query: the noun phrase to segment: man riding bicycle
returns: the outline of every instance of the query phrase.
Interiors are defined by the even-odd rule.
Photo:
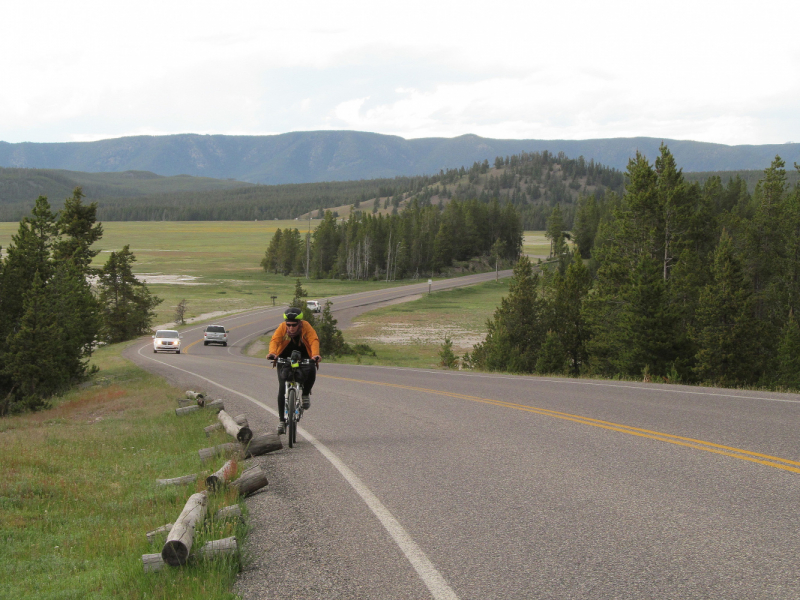
[[[308,322],[303,320],[303,314],[300,308],[290,307],[284,312],[284,322],[277,327],[271,339],[267,359],[274,361],[278,358],[289,358],[294,350],[299,350],[302,359],[311,359],[316,364],[307,364],[300,367],[303,388],[302,399],[302,408],[307,411],[310,407],[310,394],[316,378],[316,370],[321,359],[319,352],[319,341],[316,331]],[[288,374],[283,369],[279,369],[278,374],[279,385],[278,400],[278,412],[280,419],[278,430],[280,434],[285,433],[286,424],[284,418],[285,396],[285,384]]]

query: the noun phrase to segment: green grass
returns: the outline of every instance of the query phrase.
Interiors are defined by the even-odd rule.
[[[508,279],[458,289],[436,292],[411,302],[389,306],[366,313],[354,320],[353,327],[343,331],[345,339],[349,344],[368,344],[378,356],[346,356],[334,358],[324,357],[328,361],[352,364],[381,365],[426,368],[438,368],[440,360],[439,352],[447,334],[453,341],[453,351],[459,356],[472,351],[473,345],[486,337],[486,320],[492,316],[502,297],[508,294]]]
[[[164,539],[151,546],[144,534],[176,519],[190,495],[204,486],[202,475],[196,485],[173,487],[156,486],[155,480],[219,469],[224,459],[202,466],[196,450],[230,439],[222,431],[207,439],[202,427],[216,421],[213,413],[201,412],[182,417],[175,417],[176,399],[183,392],[167,385],[163,379],[147,373],[120,357],[121,345],[100,349],[94,360],[101,368],[101,384],[71,392],[54,402],[54,408],[37,413],[4,418],[0,423],[0,442],[4,476],[0,482],[0,559],[5,574],[0,579],[0,598],[74,599],[119,597],[124,598],[187,598],[228,599],[239,565],[236,559],[143,574],[141,554],[160,552]],[[200,548],[205,541],[235,535],[241,541],[246,533],[245,526],[237,522],[214,522],[213,515],[222,506],[236,502],[237,498],[230,492],[211,495],[205,527],[196,534],[194,548]]]

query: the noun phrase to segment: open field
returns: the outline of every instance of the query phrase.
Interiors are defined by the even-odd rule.
[[[200,412],[178,418],[173,414],[182,391],[169,386],[162,378],[143,371],[121,357],[123,343],[99,350],[92,361],[102,369],[93,386],[77,389],[54,401],[54,408],[36,413],[7,417],[0,421],[0,455],[5,472],[0,484],[0,561],[5,575],[0,579],[0,598],[74,599],[119,597],[133,599],[201,598],[228,599],[239,565],[230,561],[143,574],[141,554],[160,552],[162,541],[150,545],[144,534],[176,519],[190,494],[205,488],[203,478],[188,486],[157,486],[155,480],[220,469],[224,458],[202,466],[196,450],[231,440],[222,431],[207,439],[202,427],[216,421],[214,413]],[[197,549],[206,541],[236,535],[241,541],[247,530],[238,522],[215,522],[213,516],[220,507],[238,502],[237,496],[227,493],[210,495],[207,527],[199,531],[194,543]]]
[[[129,244],[137,259],[133,270],[147,281],[149,290],[165,301],[157,309],[156,325],[173,321],[175,308],[181,299],[187,299],[187,319],[221,312],[238,311],[272,304],[271,295],[277,296],[277,303],[288,303],[293,297],[296,278],[265,273],[259,264],[276,229],[299,228],[304,233],[308,222],[286,221],[231,222],[227,221],[203,222],[103,222],[104,234],[97,246],[102,250],[95,262],[98,267],[105,262],[109,253]],[[386,286],[385,282],[359,282],[311,279],[302,283],[311,298],[339,295]],[[0,243],[5,249],[18,229],[18,223],[0,223]]]
[[[105,262],[109,252],[121,249],[127,243],[137,259],[133,270],[147,281],[152,292],[165,301],[157,309],[156,325],[172,322],[176,305],[183,299],[187,300],[187,318],[191,319],[222,312],[243,310],[272,304],[271,295],[277,295],[277,303],[288,303],[293,296],[296,278],[265,274],[259,264],[276,229],[297,228],[305,233],[308,221],[289,221],[131,222],[103,222],[104,236],[97,245],[101,251],[96,260],[97,266]],[[332,296],[386,286],[385,282],[358,282],[311,279],[302,283],[311,298]],[[542,232],[525,232],[524,251],[534,257],[547,257],[549,245]],[[0,245],[5,249],[18,228],[18,223],[0,223]]]
[[[446,336],[453,341],[453,352],[460,357],[484,339],[486,334],[486,320],[492,316],[502,297],[508,294],[508,279],[469,287],[423,295],[420,299],[379,309],[362,314],[353,321],[352,326],[343,332],[346,341],[350,344],[368,344],[378,356],[347,356],[336,358],[334,362],[370,364],[424,368],[437,368],[440,361],[439,352]]]
[[[545,236],[545,231],[525,231],[523,241],[523,253],[534,259],[540,258],[543,260],[549,257],[550,249],[550,241]]]

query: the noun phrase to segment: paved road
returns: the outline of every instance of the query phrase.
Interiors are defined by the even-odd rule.
[[[252,529],[247,548],[248,561],[236,589],[245,598],[460,598],[639,598],[800,599],[800,519],[796,508],[800,492],[800,396],[706,388],[322,364],[310,411],[303,417],[299,446],[259,458],[269,475],[270,487],[248,500]],[[138,363],[187,388],[202,388],[224,398],[231,414],[246,413],[254,432],[274,429],[277,378],[265,360],[240,356],[241,346],[278,324],[282,307],[223,319],[233,333],[230,348],[201,346],[202,327],[185,331],[183,355],[154,355],[148,342],[130,348],[129,355]],[[355,305],[428,290],[426,285],[334,299],[334,309],[355,311]]]

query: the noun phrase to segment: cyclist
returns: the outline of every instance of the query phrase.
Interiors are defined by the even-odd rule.
[[[316,378],[316,369],[319,365],[321,358],[319,351],[319,341],[316,331],[308,322],[303,320],[303,314],[301,309],[296,307],[289,307],[284,314],[284,322],[277,327],[271,339],[267,359],[274,361],[278,358],[289,358],[293,350],[299,350],[303,359],[311,359],[317,364],[307,364],[300,367],[303,388],[302,399],[303,410],[308,410],[310,406],[310,394]],[[285,382],[290,373],[281,368],[278,372],[279,387],[278,398],[278,411],[280,419],[278,430],[280,434],[285,433],[284,409],[285,405]]]

